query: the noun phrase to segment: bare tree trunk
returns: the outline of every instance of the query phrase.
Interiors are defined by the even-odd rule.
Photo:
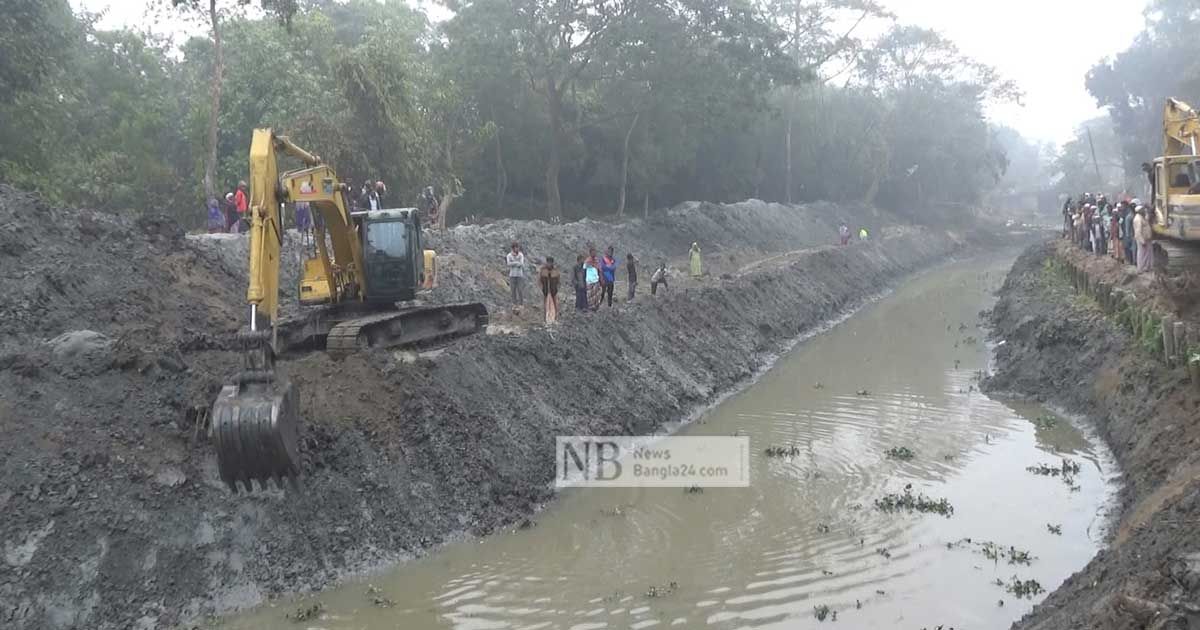
[[[443,192],[439,206],[438,231],[445,231],[446,227],[446,218],[449,210],[452,204],[459,195],[455,192],[448,189]]]
[[[885,143],[881,143],[882,158],[881,163],[874,168],[871,182],[866,191],[863,198],[863,202],[868,205],[874,205],[883,179],[890,170],[890,147]]]
[[[793,171],[792,162],[792,137],[794,106],[794,94],[788,94],[788,104],[785,114],[786,118],[785,129],[785,175],[784,180],[785,192],[784,197],[785,203],[790,204],[793,202],[792,193],[792,175]]]
[[[453,117],[448,117],[445,133],[445,143],[444,148],[446,167],[446,171],[450,178],[454,180],[453,157],[452,145],[454,124]],[[454,190],[451,190],[449,186],[445,186],[439,209],[438,220],[438,227],[439,231],[444,231],[447,223],[447,213],[458,191],[456,185]]]
[[[210,89],[210,110],[207,139],[207,151],[203,183],[206,200],[217,198],[216,183],[216,178],[218,131],[218,126],[222,89],[223,67],[223,55],[216,0],[209,0],[209,16],[211,24],[214,47],[214,63]]]
[[[647,191],[644,196],[643,218],[648,220],[649,204],[649,194]]]
[[[798,96],[795,88],[788,88],[785,130],[785,204],[793,204],[793,122]],[[800,38],[802,23],[802,0],[795,0],[794,8],[792,42],[792,58],[797,67],[801,67],[800,48]]]
[[[496,185],[497,213],[502,215],[503,211],[505,198],[508,181],[507,173],[504,165],[501,138],[501,129],[497,124],[495,136],[495,149],[497,180]],[[495,117],[493,112],[493,122]]]
[[[561,199],[559,187],[559,174],[561,163],[562,120],[562,96],[553,80],[548,80],[546,90],[546,94],[550,124],[550,144],[546,170],[546,190],[548,218],[552,221],[558,220],[562,213]]]
[[[635,114],[624,138],[621,172],[621,179],[618,212],[618,217],[623,216],[626,203],[628,166],[629,158],[629,149],[631,136],[638,122],[640,115],[640,111]]]

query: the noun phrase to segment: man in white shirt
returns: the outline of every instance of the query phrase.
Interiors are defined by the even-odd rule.
[[[525,280],[525,256],[518,243],[514,241],[511,246],[511,251],[507,254],[506,259],[512,302],[514,306],[519,306],[523,304],[523,291]]]

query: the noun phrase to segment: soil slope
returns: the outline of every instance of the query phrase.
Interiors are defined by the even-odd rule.
[[[239,361],[226,340],[243,318],[244,273],[235,255],[236,239],[186,238],[168,223],[49,208],[35,198],[0,186],[0,403],[0,529],[5,553],[0,566],[0,626],[17,628],[116,628],[165,626],[253,605],[275,594],[316,589],[354,573],[404,559],[464,533],[482,534],[519,522],[550,498],[554,435],[646,432],[680,419],[745,381],[787,341],[862,301],[902,276],[983,242],[954,234],[894,226],[870,209],[692,204],[650,222],[618,225],[513,223],[457,228],[434,242],[448,258],[439,299],[501,299],[505,292],[497,258],[513,236],[528,241],[531,254],[567,257],[588,241],[679,261],[692,240],[701,241],[712,276],[676,284],[654,300],[644,293],[637,302],[582,317],[569,312],[557,328],[515,326],[520,335],[478,335],[416,360],[380,349],[337,362],[320,353],[299,357],[282,365],[302,392],[305,491],[233,496],[218,482],[212,448],[195,423]],[[845,248],[813,244],[829,242],[840,211],[855,225],[866,222],[880,238]]]
[[[984,385],[992,391],[1015,392],[1055,404],[1090,417],[1113,451],[1126,475],[1111,546],[1068,580],[1014,627],[1036,629],[1092,628],[1107,629],[1187,629],[1200,627],[1200,464],[1200,397],[1182,369],[1170,370],[1146,352],[1089,299],[1077,295],[1066,281],[1046,269],[1046,262],[1061,244],[1052,242],[1034,246],[1016,261],[991,315],[995,338],[1006,342],[996,350],[996,372]]]

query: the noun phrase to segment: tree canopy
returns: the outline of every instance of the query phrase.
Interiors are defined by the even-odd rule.
[[[404,0],[147,0],[209,19],[205,29],[178,45],[141,32],[100,30],[91,16],[72,12],[66,0],[11,0],[15,9],[0,16],[0,180],[40,191],[54,202],[117,211],[165,211],[192,225],[201,224],[209,146],[214,146],[213,189],[227,191],[245,176],[249,137],[253,128],[271,126],[327,159],[348,182],[384,179],[398,205],[411,205],[426,184],[456,200],[450,222],[467,214],[554,219],[644,211],[690,199],[726,201],[739,199],[865,201],[905,210],[940,204],[974,205],[1005,182],[1009,153],[1027,146],[1000,138],[982,111],[988,101],[1017,98],[1018,91],[991,68],[969,59],[937,32],[900,23],[872,0],[447,0],[450,18],[436,24]]]
[[[1200,30],[1200,3],[1195,0],[1152,0],[1145,11],[1145,28],[1122,52],[1095,65],[1086,76],[1086,86],[1099,105],[1107,109],[1124,173],[1124,184],[1138,192],[1143,180],[1139,166],[1162,153],[1162,115],[1167,97],[1175,97],[1200,107],[1200,41],[1195,36]]]

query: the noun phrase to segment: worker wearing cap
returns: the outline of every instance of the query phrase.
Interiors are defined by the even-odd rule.
[[[1136,208],[1137,215],[1134,219],[1134,234],[1137,245],[1137,270],[1138,274],[1152,271],[1152,231],[1145,206],[1138,204]]]

